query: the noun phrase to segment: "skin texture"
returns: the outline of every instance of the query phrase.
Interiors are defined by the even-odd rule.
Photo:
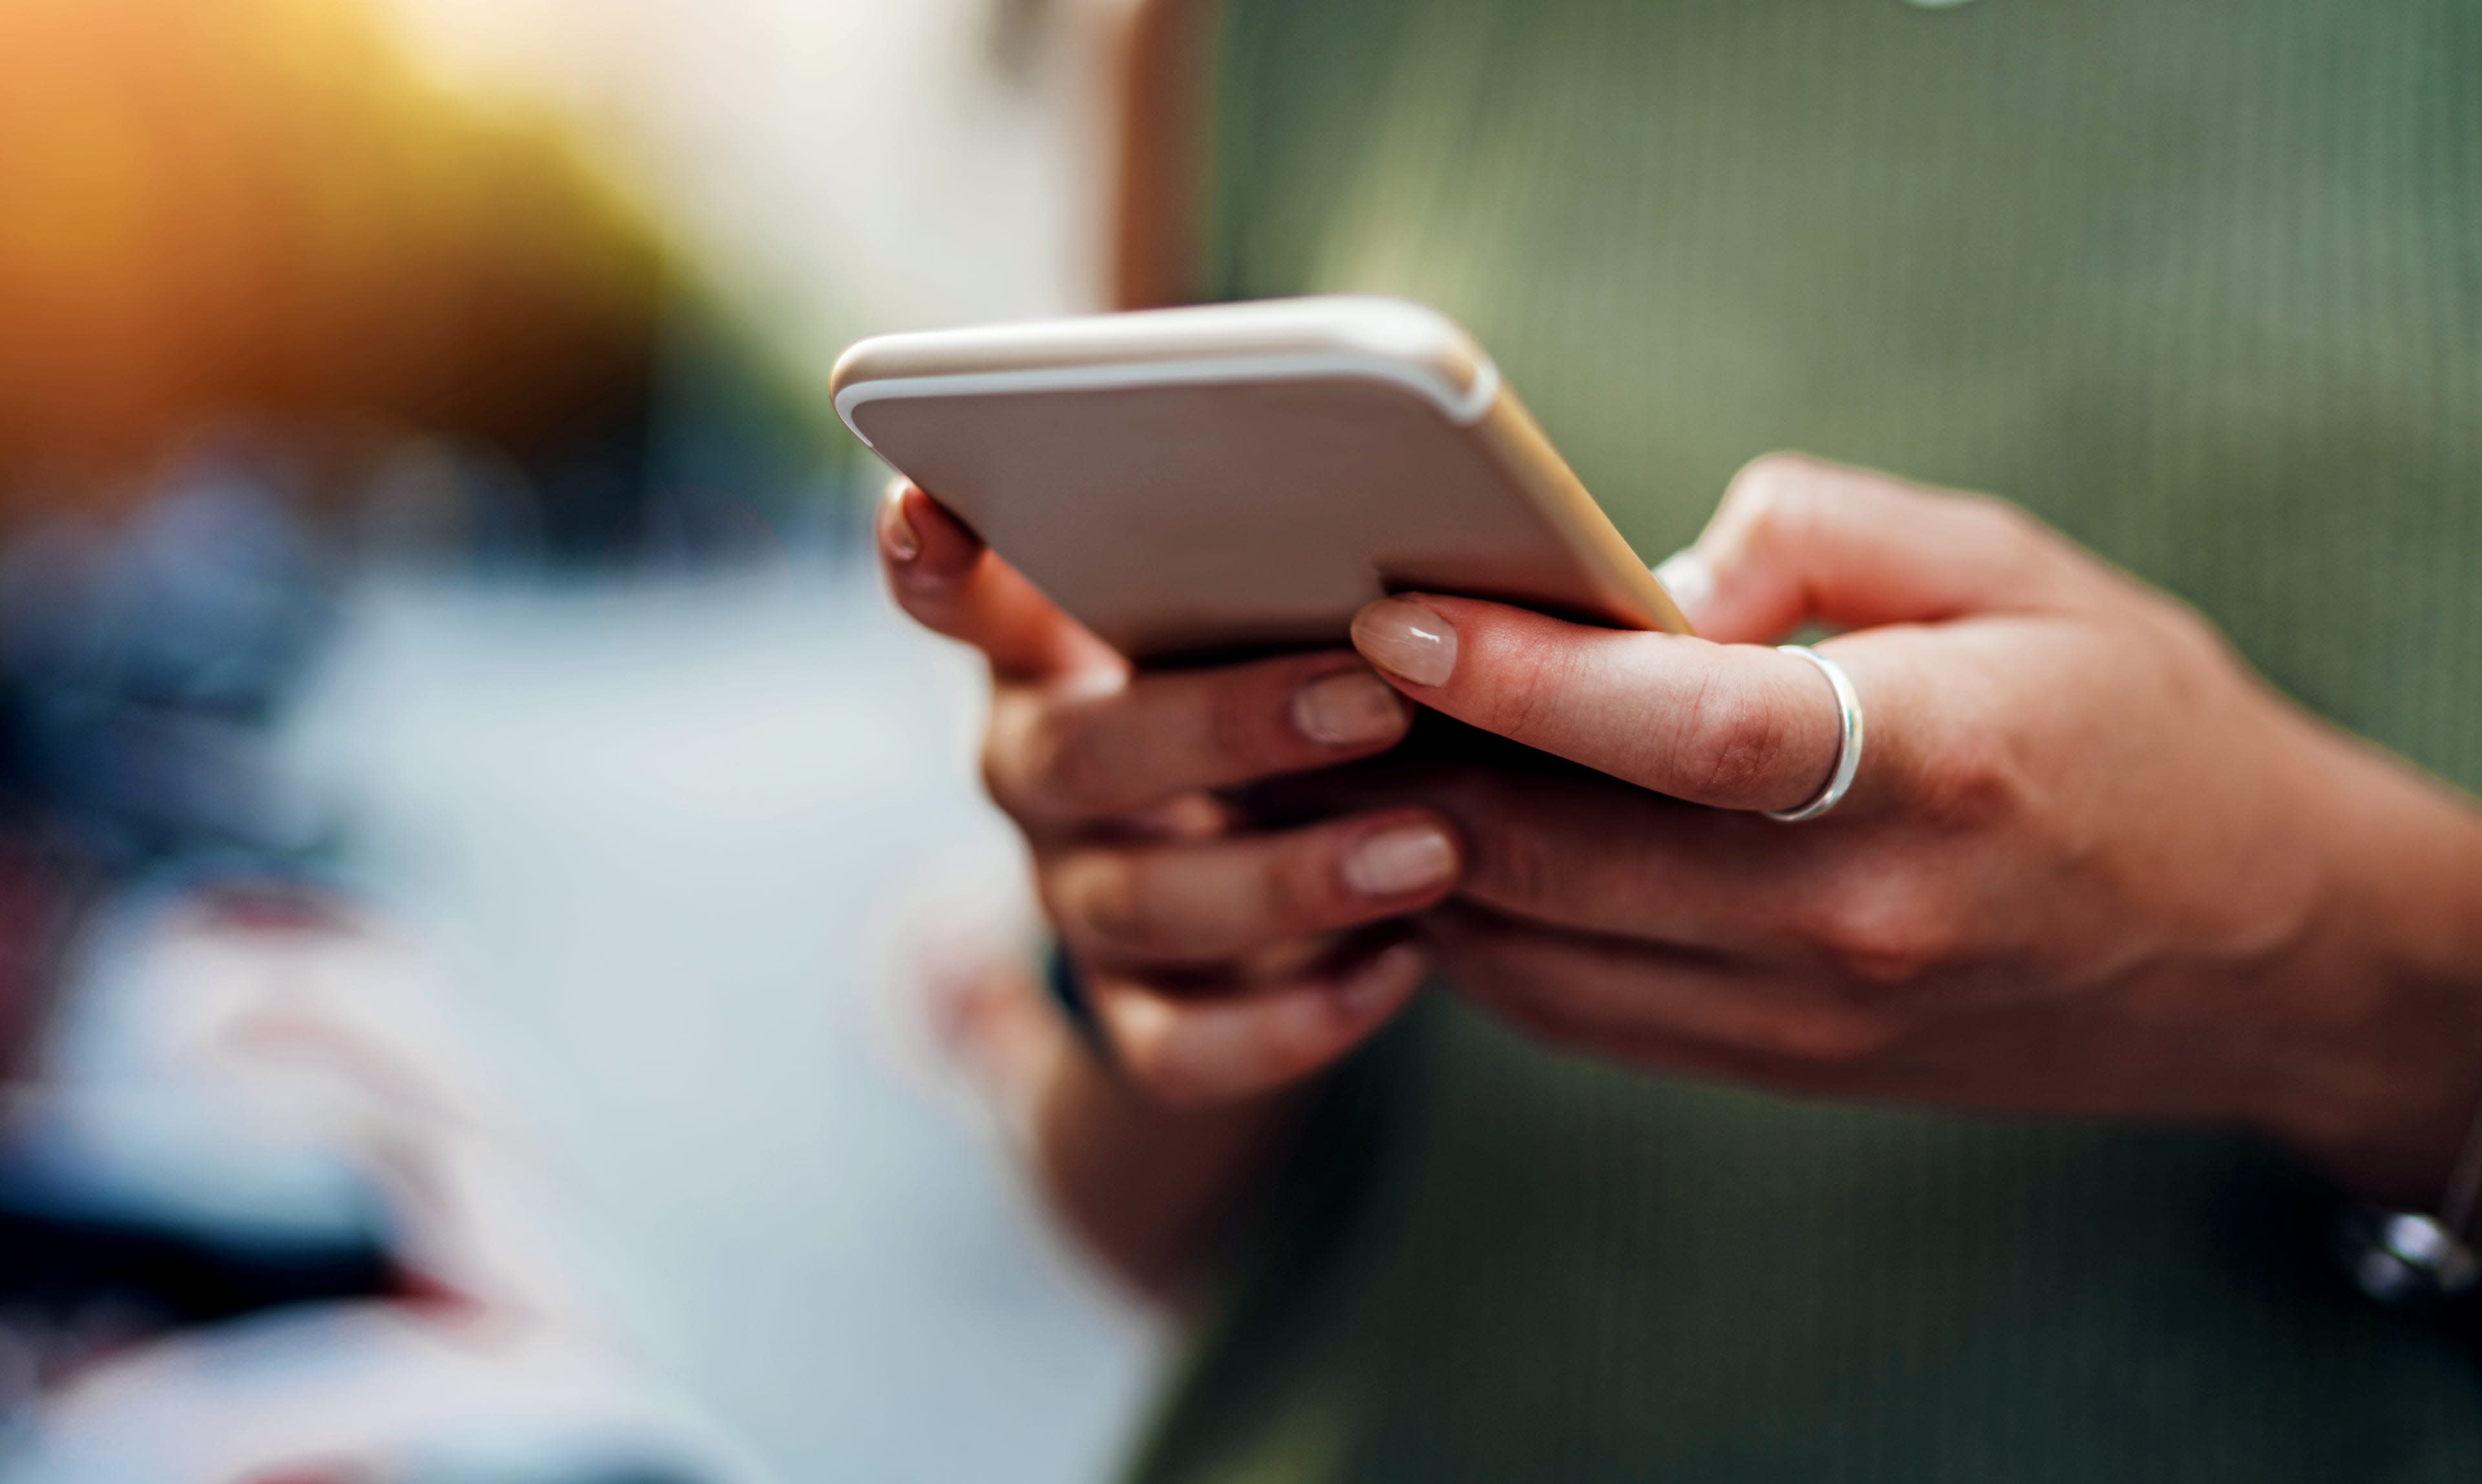
[[[994,797],[1026,830],[1045,908],[1090,974],[1115,1061],[1054,1044],[1013,1080],[1037,1155],[1072,1224],[1143,1285],[1170,1289],[1290,1136],[1304,1087],[1404,1007],[1428,966],[1467,996],[1548,1040],[1638,1067],[1844,1099],[2240,1126],[2268,1135],[2371,1197],[2435,1204],[2482,1098],[2482,815],[2454,792],[2310,718],[2258,681],[2202,619],[2004,504],[1787,455],[1745,469],[1697,546],[1665,569],[1703,638],[1597,630],[1489,602],[1418,593],[1373,603],[1355,623],[1357,650],[1168,676],[1133,675],[917,491],[899,490],[881,517],[893,591],[915,617],[991,654],[996,693],[986,765]],[[1814,797],[1836,760],[1836,710],[1823,676],[1769,644],[1806,623],[1840,631],[1817,647],[1851,675],[1870,724],[1857,783],[1832,815],[1795,826],[1757,816]],[[1416,706],[1486,736],[1482,747],[1398,747]],[[1109,1144],[1121,1174],[1106,1213],[1070,1174]],[[1373,672],[1407,704],[1391,711],[1366,685]],[[1344,704],[1301,701],[1318,683]]]

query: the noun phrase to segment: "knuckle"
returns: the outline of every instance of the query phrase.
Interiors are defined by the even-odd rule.
[[[1814,522],[1829,488],[1820,462],[1794,452],[1771,452],[1752,460],[1736,473],[1727,490],[1726,505],[1748,545],[1763,548],[1777,544]]]
[[[1251,1008],[1202,1006],[1181,1000],[1177,990],[1139,984],[1106,1009],[1104,1018],[1121,1073],[1155,1101],[1174,1108],[1200,1108],[1225,1102],[1299,1077],[1313,1070],[1333,1048],[1294,1006],[1279,1001]]]
[[[1729,481],[1726,496],[1726,505],[1747,517],[1761,517],[1796,492],[1809,488],[1816,478],[1819,464],[1809,457],[1785,449],[1760,454],[1741,466]]]
[[[1875,989],[1893,990],[1912,985],[1955,958],[1963,942],[1962,923],[1941,895],[1892,876],[1860,888],[1827,893],[1807,925],[1805,935],[1839,974]]]
[[[1798,738],[1791,719],[1746,688],[1725,684],[1720,674],[1704,677],[1683,713],[1682,776],[1698,798],[1724,804],[1751,799],[1765,789],[1783,766]]]
[[[985,734],[980,761],[984,787],[1002,808],[1018,817],[1068,818],[1111,812],[1116,768],[1105,754],[1092,716],[1054,699],[1004,694],[995,702]]]
[[[1156,946],[1167,930],[1158,897],[1146,885],[1146,873],[1123,855],[1095,855],[1063,868],[1064,878],[1057,892],[1064,926],[1072,926],[1100,941],[1125,949],[1142,950]]]
[[[2029,541],[2044,533],[2040,523],[2011,503],[1983,494],[1928,488],[1886,474],[1792,452],[1775,452],[1759,456],[1737,472],[1727,493],[1725,508],[1744,543],[1756,548],[1791,547],[1857,522],[1899,518],[1936,505],[1961,507],[1970,517],[1993,522],[1992,536]]]
[[[1030,783],[1023,752],[1022,739],[996,724],[986,732],[979,759],[980,780],[987,795],[1003,810],[1020,822],[1046,811]]]
[[[1017,814],[1027,802],[1025,756],[1030,711],[1025,696],[1005,687],[995,692],[982,739],[978,760],[982,782],[988,794],[1003,808]]]
[[[1941,832],[1963,833],[1986,831],[2015,811],[2023,795],[2023,772],[2004,741],[1989,728],[1969,725],[1926,743],[1908,791],[1908,811],[1920,822]]]
[[[1195,1058],[1179,1054],[1174,1012],[1162,1004],[1134,1005],[1123,1002],[1103,1017],[1119,1073],[1153,1100],[1174,1108],[1195,1108],[1213,1102],[1219,1092]]]

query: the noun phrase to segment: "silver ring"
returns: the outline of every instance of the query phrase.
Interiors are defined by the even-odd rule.
[[[1766,818],[1791,824],[1815,819],[1836,807],[1849,791],[1861,765],[1864,737],[1863,716],[1857,691],[1841,665],[1807,646],[1788,645],[1779,647],[1782,652],[1808,659],[1823,673],[1833,688],[1839,712],[1840,732],[1835,762],[1827,784],[1812,800],[1791,808],[1763,811]]]

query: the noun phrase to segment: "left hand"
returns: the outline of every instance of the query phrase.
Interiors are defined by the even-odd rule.
[[[2433,1201],[2482,1094],[2482,817],[2446,788],[2317,723],[2255,677],[2200,617],[1996,500],[1924,490],[1863,471],[1777,456],[1743,472],[1677,583],[1703,638],[1610,631],[1478,600],[1417,595],[1373,603],[1355,623],[1360,652],[1417,703],[1609,777],[1365,766],[1359,787],[1438,807],[1465,835],[1470,861],[1457,900],[1422,919],[1450,980],[1527,1027],[1629,1061],[1808,1092],[1938,1104],[2242,1125],[2274,1133],[2375,1196]],[[1836,755],[1838,717],[1826,677],[1806,660],[1758,646],[1810,622],[1847,630],[1819,646],[1851,675],[1868,723],[1860,777],[1845,803],[1816,822],[1779,825],[1750,811],[1797,806],[1819,791]]]

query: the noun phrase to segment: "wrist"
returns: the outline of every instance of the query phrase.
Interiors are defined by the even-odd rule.
[[[2449,789],[2358,743],[2338,737],[2320,770],[2322,891],[2298,969],[2299,994],[2310,1008],[2301,1045],[2307,1075],[2270,1123],[2271,1129],[2347,1189],[2370,1201],[2406,1209],[2437,1211],[2482,1108],[2482,812]]]
[[[1062,1034],[1043,1076],[1029,1129],[1034,1171],[1045,1204],[1087,1254],[1133,1292],[1177,1310],[1223,1246],[1223,1240],[1271,1185],[1310,1113],[1317,1084],[1295,1084],[1232,1103],[1201,1109],[1171,1109],[1135,1086],[1083,1044]]]

